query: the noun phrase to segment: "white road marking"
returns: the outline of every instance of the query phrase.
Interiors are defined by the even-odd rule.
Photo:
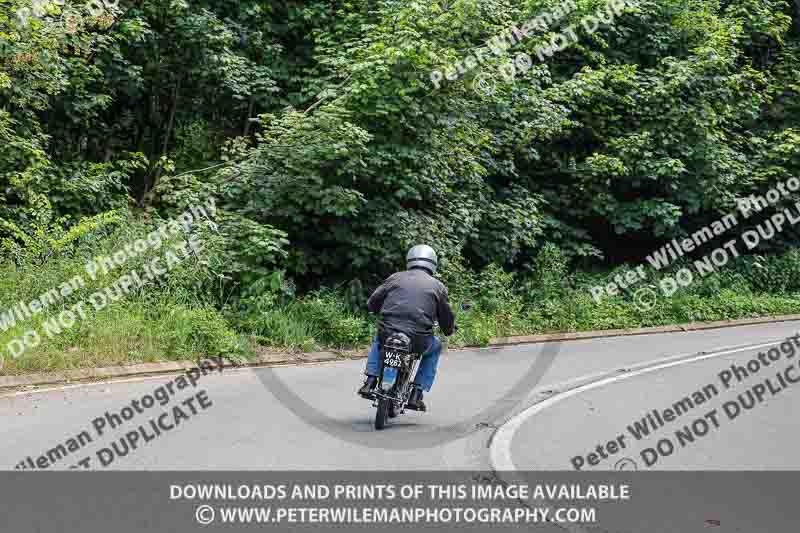
[[[744,351],[757,349],[782,343],[787,339],[785,338],[761,344],[724,348],[717,352],[705,353],[692,357],[687,357],[677,360],[674,356],[650,363],[645,367],[633,370],[629,372],[596,380],[556,394],[529,407],[513,417],[499,428],[492,438],[490,449],[490,459],[493,470],[499,475],[503,472],[513,472],[518,470],[514,464],[511,455],[511,446],[515,433],[528,419],[542,411],[566,399],[591,390],[645,374],[669,368]]]

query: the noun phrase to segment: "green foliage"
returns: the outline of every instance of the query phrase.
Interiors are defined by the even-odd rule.
[[[165,355],[171,359],[191,359],[198,355],[219,356],[235,361],[241,360],[244,354],[250,353],[250,349],[241,336],[234,331],[216,309],[208,306],[189,308],[169,303],[155,310],[152,316],[153,320],[158,326],[153,335],[163,343]]]
[[[759,292],[774,294],[782,294],[797,293],[800,289],[800,250],[794,249],[780,256],[753,256],[745,258],[735,266],[737,272],[747,279],[753,289]]]
[[[568,281],[568,259],[564,253],[552,243],[547,243],[539,252],[533,262],[531,271],[526,276],[522,284],[522,294],[529,302],[557,297],[565,287]]]
[[[3,374],[49,371],[86,367],[101,367],[168,360],[195,360],[204,357],[221,357],[238,362],[253,356],[253,351],[246,339],[234,331],[216,309],[205,307],[186,307],[166,299],[155,301],[135,298],[128,301],[114,303],[96,315],[90,322],[78,322],[75,326],[44,342],[37,348],[29,349],[19,358],[13,359],[5,354]]]
[[[3,254],[0,258],[0,263],[10,260],[20,269],[40,266],[52,257],[71,252],[74,245],[99,229],[119,223],[122,218],[114,211],[81,219],[74,225],[68,226],[69,215],[53,221],[53,213],[46,198],[39,196],[40,203],[32,220],[28,220],[27,224],[11,222],[0,218],[0,229],[10,236],[0,239],[0,250]],[[31,271],[26,269],[26,274],[31,275]]]
[[[90,296],[115,284],[121,276],[134,271],[144,278],[146,265],[156,258],[163,262],[168,251],[185,242],[186,236],[180,233],[135,256],[128,256],[122,265],[106,273],[98,269],[95,276],[90,275],[86,265],[90,261],[125,249],[157,228],[161,220],[150,221],[127,214],[124,218],[113,213],[108,222],[102,217],[85,218],[67,232],[54,232],[44,235],[47,254],[36,253],[41,248],[36,241],[24,248],[16,263],[0,262],[0,312],[4,313],[20,301],[28,303],[78,277],[81,281],[70,293],[57,299],[38,314],[0,332],[0,345],[8,367],[3,371],[56,369],[88,365],[103,366],[128,362],[189,358],[200,355],[223,356],[237,361],[253,353],[249,344],[240,334],[234,331],[218,309],[207,302],[204,286],[211,284],[217,274],[211,268],[214,249],[218,245],[202,226],[196,227],[196,238],[204,245],[201,250],[143,286],[134,288],[120,300],[98,311],[93,310]],[[87,318],[53,336],[45,335],[43,324],[78,303],[83,303]],[[30,329],[38,331],[44,340],[40,346],[29,350],[18,360],[11,361],[5,349],[8,343]]]
[[[479,294],[480,288],[478,280],[477,273],[467,267],[464,262],[460,257],[456,256],[445,260],[440,260],[440,265],[437,275],[448,289],[449,297],[451,301],[460,302],[466,302],[472,300]]]
[[[166,215],[214,195],[230,225],[220,224],[230,248],[245,242],[230,258],[230,292],[281,269],[304,290],[377,279],[392,272],[404,249],[420,241],[433,244],[444,258],[460,257],[475,270],[494,263],[509,271],[523,271],[544,245],[550,242],[586,264],[604,256],[615,264],[733,209],[737,198],[759,192],[800,171],[800,77],[800,7],[788,0],[714,2],[675,0],[630,2],[611,24],[541,62],[509,83],[498,72],[519,51],[534,56],[550,35],[538,30],[508,50],[486,50],[487,41],[562,3],[557,0],[526,2],[315,1],[267,5],[251,0],[243,2],[142,2],[124,12],[114,7],[97,17],[54,4],[25,24],[9,14],[0,19],[0,101],[7,103],[0,116],[0,217],[16,222],[9,211],[34,206],[36,194],[46,194],[58,216],[90,216],[127,207],[127,191],[139,205]],[[430,73],[448,70],[477,48],[485,51],[483,63],[433,86]],[[597,0],[578,0],[561,24],[576,24],[605,5]],[[484,94],[471,86],[476,74],[489,79],[496,90]],[[791,248],[794,234],[777,246]],[[9,13],[28,4],[18,0]]]
[[[288,305],[277,307],[253,316],[243,323],[243,327],[259,337],[265,344],[295,348],[312,349],[321,346],[330,346],[338,348],[358,346],[368,342],[374,335],[374,322],[361,315],[349,311],[346,303],[339,295],[329,291],[322,291],[291,301]]]
[[[578,41],[541,62],[536,55],[557,28],[537,30],[517,44],[498,47],[496,37],[563,2],[375,0],[280,2],[209,0],[162,2],[146,0],[92,14],[77,2],[53,2],[20,18],[17,10],[36,7],[28,0],[11,0],[0,15],[0,303],[33,297],[77,274],[86,260],[147,233],[155,223],[216,199],[213,219],[191,230],[205,242],[206,252],[134,296],[175,310],[176,337],[157,348],[169,357],[189,335],[189,323],[202,323],[192,350],[236,351],[234,340],[209,309],[272,345],[297,347],[359,345],[372,335],[362,306],[372,287],[402,264],[405,249],[422,241],[435,247],[442,260],[441,275],[454,302],[475,302],[455,343],[480,342],[511,332],[610,327],[763,312],[791,307],[800,284],[797,229],[788,228],[755,256],[742,258],[730,269],[703,278],[645,316],[634,309],[629,291],[598,306],[586,296],[598,269],[623,273],[666,240],[679,238],[736,209],[737,200],[766,190],[800,173],[800,3],[793,0],[636,0],[590,36],[579,22],[606,5],[602,0],[577,0],[560,25],[578,27]],[[509,80],[500,73],[522,51],[535,58],[532,67]],[[453,66],[475,51],[485,51],[482,62],[452,76]],[[482,78],[492,90],[475,90]]]

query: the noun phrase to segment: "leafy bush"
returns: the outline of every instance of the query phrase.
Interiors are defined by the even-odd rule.
[[[103,363],[189,357],[200,354],[225,356],[237,359],[248,353],[247,342],[229,326],[220,311],[210,305],[203,289],[216,274],[209,267],[209,258],[219,244],[201,223],[194,229],[208,247],[183,260],[165,273],[140,287],[135,286],[118,301],[96,313],[88,300],[90,294],[111,287],[123,276],[135,271],[144,278],[145,265],[155,258],[164,258],[171,248],[183,242],[186,236],[180,233],[163,240],[159,248],[151,247],[141,253],[127,256],[123,264],[106,273],[99,269],[93,277],[86,268],[88,262],[104,256],[110,257],[127,247],[130,252],[133,241],[146,237],[161,221],[151,221],[128,215],[124,219],[89,217],[65,233],[56,231],[56,238],[40,231],[41,247],[34,242],[16,255],[18,262],[0,262],[0,313],[5,313],[20,301],[28,303],[74,279],[81,280],[68,295],[64,293],[43,311],[0,332],[0,344],[4,353],[8,343],[28,329],[35,329],[42,335],[44,322],[82,301],[87,318],[51,338],[43,336],[44,342],[8,367],[48,369],[82,364],[76,361]],[[54,356],[59,351],[75,351],[77,355]]]
[[[763,256],[759,255],[742,258],[741,262],[735,265],[736,272],[740,273],[755,291],[778,294],[800,291],[800,249],[794,249],[782,255],[774,256]]]
[[[296,347],[309,346],[353,347],[368,343],[374,334],[374,321],[364,315],[356,314],[350,310],[344,298],[330,291],[321,291],[292,301],[287,305],[268,310],[259,316],[251,317],[245,325],[264,342],[271,345]]]
[[[477,274],[466,266],[460,256],[453,256],[441,261],[441,264],[437,275],[448,289],[450,300],[456,302],[470,301],[476,298],[480,291],[480,285],[478,281]]]
[[[170,358],[193,358],[199,355],[218,356],[237,361],[250,352],[247,342],[231,328],[221,314],[215,309],[207,306],[191,308],[165,303],[157,312],[157,326],[156,335],[164,344],[164,353]]]
[[[41,197],[35,216],[26,223],[16,223],[0,218],[0,229],[9,235],[0,239],[0,263],[6,263],[10,261],[19,268],[40,266],[52,258],[73,252],[75,245],[92,233],[102,228],[118,224],[122,218],[119,214],[113,211],[82,219],[76,223],[69,225],[70,216],[64,216],[56,219],[47,199]]]
[[[527,302],[531,302],[556,297],[567,287],[569,282],[568,269],[568,259],[565,253],[554,244],[548,242],[539,252],[533,262],[531,270],[525,275],[520,286],[520,292]]]

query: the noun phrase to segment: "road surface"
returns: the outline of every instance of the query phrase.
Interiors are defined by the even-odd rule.
[[[178,390],[175,376],[162,376],[118,382],[73,386],[0,396],[3,469],[29,468],[39,462],[49,469],[76,467],[125,470],[329,470],[550,469],[659,469],[796,469],[800,463],[795,447],[798,426],[791,407],[797,404],[799,387],[787,387],[730,421],[722,411],[722,404],[798,359],[782,360],[726,390],[718,374],[734,364],[743,365],[770,347],[746,348],[780,341],[800,332],[800,321],[710,330],[599,339],[450,352],[443,357],[435,389],[426,397],[429,413],[407,413],[381,433],[372,429],[373,407],[353,393],[362,380],[363,361],[345,361],[295,367],[227,370],[202,377],[195,385]],[[663,418],[665,409],[714,383],[718,392],[638,441],[626,427],[656,409]],[[720,415],[719,424],[648,466],[641,452],[665,438],[677,442],[675,430],[714,410]],[[153,400],[169,383],[173,387],[165,404],[143,407],[146,396]],[[609,443],[622,435],[625,445],[611,454]],[[653,367],[668,358],[674,365],[667,368]]]

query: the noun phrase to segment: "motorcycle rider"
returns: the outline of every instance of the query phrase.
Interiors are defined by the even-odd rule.
[[[441,330],[447,336],[453,335],[456,327],[454,314],[449,304],[447,288],[434,275],[438,266],[438,259],[434,250],[428,245],[416,245],[409,250],[406,258],[407,270],[393,274],[380,285],[370,297],[367,304],[370,312],[380,313],[378,332],[369,353],[365,374],[368,378],[357,393],[368,398],[377,384],[377,377],[380,370],[380,348],[383,340],[392,332],[402,332],[412,338],[412,352],[423,354],[414,383],[414,389],[406,406],[412,410],[425,411],[426,407],[422,400],[423,390],[428,392],[432,387],[442,348],[441,340],[433,334],[434,323],[438,321]]]

